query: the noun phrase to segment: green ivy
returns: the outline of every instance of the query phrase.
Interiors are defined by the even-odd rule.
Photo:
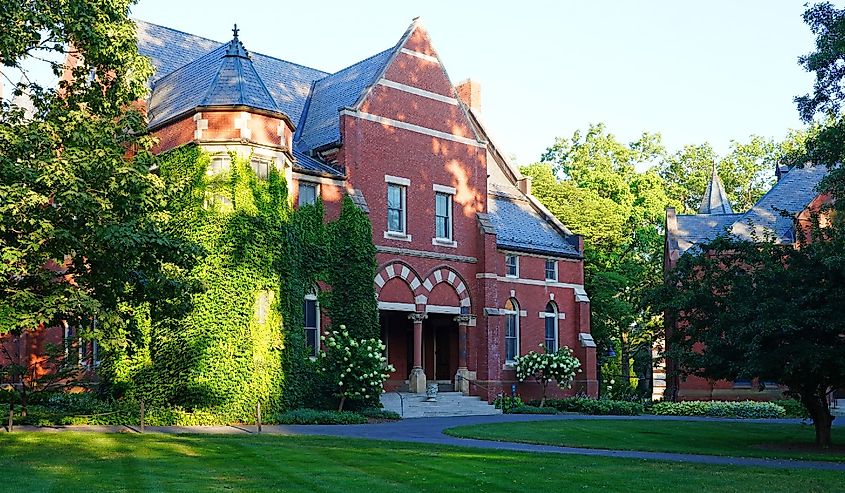
[[[375,252],[368,217],[346,198],[339,220],[326,225],[322,203],[293,210],[290,206],[286,181],[272,166],[267,180],[258,179],[250,167],[250,159],[231,154],[231,170],[208,176],[210,156],[194,145],[177,148],[162,156],[159,173],[168,185],[170,211],[182,226],[181,235],[199,246],[205,253],[189,276],[197,288],[185,306],[184,317],[176,319],[157,318],[154,306],[137,307],[130,313],[126,333],[114,343],[103,365],[104,389],[160,408],[220,417],[224,421],[251,421],[258,403],[269,414],[299,407],[319,388],[313,365],[307,358],[303,321],[303,301],[305,293],[320,280],[334,287],[322,296],[333,320],[342,321],[362,334],[378,337],[378,312],[372,280],[375,274]]]

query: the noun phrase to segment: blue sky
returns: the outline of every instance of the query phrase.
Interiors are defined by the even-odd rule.
[[[499,146],[521,164],[532,162],[559,136],[569,136],[574,130],[602,120],[623,141],[635,140],[643,130],[660,132],[671,150],[688,143],[710,142],[719,152],[725,152],[731,139],[743,140],[752,134],[781,138],[789,128],[802,127],[792,97],[810,91],[813,79],[797,65],[797,57],[813,49],[813,37],[801,18],[803,0],[761,0],[689,2],[669,1],[423,1],[327,1],[285,2],[262,0],[142,0],[132,9],[135,17],[222,41],[229,40],[234,21],[241,27],[240,37],[248,49],[332,72],[395,44],[413,18],[420,15],[453,82],[470,77],[482,83],[482,115]]]

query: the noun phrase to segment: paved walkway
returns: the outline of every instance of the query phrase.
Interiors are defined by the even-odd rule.
[[[717,456],[707,455],[596,449],[502,442],[457,438],[443,434],[443,430],[457,426],[479,424],[510,422],[583,419],[606,420],[628,419],[662,421],[695,421],[759,423],[801,423],[795,419],[748,419],[740,420],[728,419],[661,416],[642,416],[524,415],[494,415],[482,416],[424,418],[405,419],[401,421],[362,425],[264,425],[262,433],[291,436],[316,435],[394,441],[517,451],[581,455],[721,465],[845,471],[845,463]],[[199,434],[252,434],[257,431],[255,426],[198,426],[146,427],[145,432],[172,434],[194,433]],[[137,433],[137,427],[111,426],[20,427],[14,429],[19,432],[63,432],[67,431],[129,433]]]

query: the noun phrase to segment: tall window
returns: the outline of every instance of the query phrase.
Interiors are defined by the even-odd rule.
[[[253,157],[250,162],[253,171],[259,179],[264,179],[265,181],[268,177],[271,163],[270,160],[263,158]]]
[[[309,356],[317,357],[320,345],[319,328],[320,323],[318,299],[317,294],[318,292],[316,288],[312,288],[305,296],[304,303],[304,324],[306,340]]]
[[[506,363],[513,363],[519,354],[519,308],[516,300],[511,298],[506,303],[504,308],[505,324],[505,341]]]
[[[388,209],[387,214],[388,232],[402,233],[403,235],[406,231],[405,216],[406,194],[406,187],[400,185],[389,183],[388,186],[387,201]]]
[[[313,183],[301,182],[299,183],[298,202],[299,206],[315,204],[317,199],[318,192],[317,191],[317,185]]]
[[[519,261],[518,256],[509,254],[505,256],[505,260],[507,271],[507,277],[518,277],[519,273]]]
[[[556,352],[558,348],[558,329],[557,331],[558,319],[557,309],[553,301],[546,304],[544,323],[545,321],[545,346],[549,352]]]
[[[437,239],[452,240],[452,197],[450,194],[437,192],[435,195],[435,231]]]
[[[558,280],[557,261],[553,259],[546,259],[545,264],[545,280],[556,281]]]

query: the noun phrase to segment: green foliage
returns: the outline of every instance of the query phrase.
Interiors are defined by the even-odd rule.
[[[506,409],[505,412],[509,414],[538,414],[553,415],[558,414],[558,410],[553,407],[547,407],[528,405],[522,405],[511,407]]]
[[[795,399],[781,399],[772,401],[771,402],[785,409],[785,413],[784,417],[789,418],[795,418],[808,419],[810,416],[805,406],[799,401]]]
[[[813,418],[820,446],[829,445],[831,417],[827,405],[827,389],[845,386],[845,349],[841,335],[845,330],[845,266],[842,255],[845,245],[845,235],[839,227],[815,228],[811,232],[814,241],[808,244],[801,241],[800,248],[765,242],[759,244],[721,237],[701,247],[708,255],[683,255],[667,279],[666,286],[658,291],[658,299],[675,327],[667,337],[668,357],[674,362],[681,377],[691,374],[714,380],[746,380],[775,381],[787,386],[791,394],[799,398]]]
[[[571,349],[565,346],[551,354],[543,344],[539,345],[545,352],[541,353],[531,351],[524,355],[515,357],[517,379],[524,381],[529,378],[533,378],[542,386],[542,399],[540,404],[541,408],[546,398],[547,385],[553,380],[563,389],[567,389],[571,387],[577,373],[581,372],[580,362],[572,353]]]
[[[522,399],[518,396],[499,395],[494,399],[493,404],[496,409],[506,410],[524,405]]]
[[[60,59],[72,47],[81,60],[70,72],[74,76],[55,87],[43,88],[26,75],[14,90],[33,104],[27,111],[4,100],[0,106],[0,284],[0,333],[17,332],[67,320],[91,339],[93,328],[86,321],[96,314],[100,331],[107,333],[123,329],[122,306],[156,301],[154,308],[166,314],[172,308],[164,301],[184,290],[181,281],[193,260],[194,251],[172,232],[172,218],[164,209],[166,189],[162,180],[149,170],[156,164],[143,116],[131,105],[146,92],[145,84],[152,71],[148,61],[137,53],[133,23],[127,18],[130,1],[119,0],[105,3],[59,0],[55,2],[25,2],[3,6],[4,29],[0,35],[0,63],[28,72],[22,61],[33,54],[42,59]],[[58,76],[63,69],[63,64],[47,62]],[[55,282],[58,275],[74,282]]]
[[[334,388],[333,393],[341,399],[337,410],[342,411],[346,399],[361,401],[371,405],[378,402],[378,397],[382,391],[384,382],[394,370],[392,366],[386,363],[386,358],[383,354],[386,347],[379,339],[359,339],[352,335],[343,324],[337,330],[322,336],[326,349],[320,353],[320,371],[330,379]]]
[[[611,400],[607,399],[592,399],[580,397],[571,397],[562,399],[547,399],[546,405],[561,412],[567,412],[591,415],[641,415],[644,411],[643,404],[636,402]],[[539,401],[528,401],[528,405],[538,405]]]
[[[340,216],[336,221],[328,225],[327,229],[330,240],[329,252],[330,266],[327,272],[327,281],[333,287],[326,297],[328,315],[333,320],[343,322],[349,332],[359,339],[379,338],[380,334],[378,315],[378,307],[372,280],[376,274],[375,247],[372,240],[372,226],[366,214],[347,196],[343,200]]]
[[[374,407],[369,407],[357,411],[357,413],[367,418],[375,420],[398,420],[402,417],[396,412]]]
[[[308,425],[325,424],[336,425],[359,424],[367,423],[367,418],[361,414],[352,412],[320,410],[302,408],[288,411],[276,415],[271,421],[280,424],[293,424]]]
[[[786,410],[779,405],[771,402],[737,401],[730,402],[722,401],[685,401],[681,402],[657,402],[651,407],[651,412],[656,415],[691,416],[723,417],[728,418],[781,418],[786,416]]]

